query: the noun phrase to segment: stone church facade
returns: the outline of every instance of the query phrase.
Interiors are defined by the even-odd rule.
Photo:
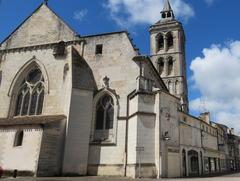
[[[185,37],[182,25],[175,19],[174,14],[167,0],[161,15],[161,20],[150,27],[151,51],[151,56],[142,56],[132,43],[128,33],[124,31],[96,35],[82,36],[73,30],[48,7],[47,3],[43,3],[11,34],[1,43],[0,52],[0,165],[6,175],[14,173],[21,175],[44,176],[77,175],[108,175],[134,177],[138,177],[140,172],[142,177],[177,177],[192,176],[220,172],[227,170],[226,151],[219,149],[219,139],[224,137],[224,130],[220,126],[211,124],[208,114],[203,114],[201,118],[197,118],[188,114],[188,98],[185,55]]]

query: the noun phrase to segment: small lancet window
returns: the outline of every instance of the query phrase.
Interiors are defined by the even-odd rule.
[[[159,74],[161,75],[163,73],[164,69],[164,60],[161,56],[158,61],[158,66]]]
[[[21,85],[17,95],[16,105],[15,112],[15,116],[34,115],[38,115],[42,113],[43,104],[44,98],[44,79],[40,70],[36,67],[30,71],[24,79]]]
[[[161,48],[162,50],[164,46],[164,38],[162,34],[160,34],[158,38],[158,42],[157,40],[158,44],[158,52]]]
[[[168,60],[168,74],[169,76],[172,72],[173,68],[173,61],[172,57],[169,57]]]
[[[59,43],[55,45],[54,49],[53,54],[55,57],[60,57],[65,55],[65,42],[64,41],[60,41]]]
[[[170,11],[169,13],[168,11],[167,16],[169,18],[172,16]]]
[[[162,18],[166,18],[166,15],[164,11],[162,14]]]
[[[114,105],[112,97],[106,94],[104,96],[100,98],[97,104],[96,115],[96,124],[95,129],[98,130],[106,130],[113,129],[114,113]]]
[[[17,131],[15,135],[14,142],[14,147],[22,146],[24,133],[21,129],[21,131]]]
[[[170,48],[173,46],[173,37],[172,33],[168,33],[167,36],[167,47]]]

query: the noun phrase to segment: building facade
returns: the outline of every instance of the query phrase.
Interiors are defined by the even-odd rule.
[[[166,0],[161,20],[150,27],[151,45],[151,56],[142,56],[132,43],[128,33],[124,31],[85,36],[81,36],[73,30],[54,12],[49,8],[46,2],[42,4],[12,33],[1,43],[0,50],[0,165],[3,169],[6,176],[14,173],[18,175],[44,176],[79,175],[98,175],[157,178],[162,177],[181,177],[217,173],[228,170],[228,159],[234,159],[227,153],[230,143],[227,134],[221,126],[211,123],[207,113],[198,118],[191,116],[188,112],[188,98],[185,53],[185,37],[182,25],[175,19],[173,11],[168,0]],[[240,157],[234,156],[235,161]]]

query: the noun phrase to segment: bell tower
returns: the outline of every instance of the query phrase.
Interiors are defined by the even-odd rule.
[[[175,19],[174,13],[171,7],[169,0],[165,0],[164,6],[161,12],[161,20],[156,23],[150,27],[151,55],[151,59],[170,92],[172,94],[180,98],[181,100],[182,109],[184,112],[188,112],[188,94],[186,74],[185,48],[185,37],[184,30],[182,24]]]

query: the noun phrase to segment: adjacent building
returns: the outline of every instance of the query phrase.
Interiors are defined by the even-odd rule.
[[[44,2],[12,33],[1,43],[0,50],[0,165],[3,169],[5,175],[55,176],[74,175],[98,175],[157,178],[162,177],[181,177],[205,175],[239,170],[239,137],[235,135],[225,126],[211,122],[209,113],[204,113],[198,118],[189,114],[188,96],[185,53],[185,36],[182,24],[175,19],[170,3],[166,0],[160,20],[150,27],[150,56],[141,55],[126,31],[113,32],[102,34],[82,36],[73,30]]]

